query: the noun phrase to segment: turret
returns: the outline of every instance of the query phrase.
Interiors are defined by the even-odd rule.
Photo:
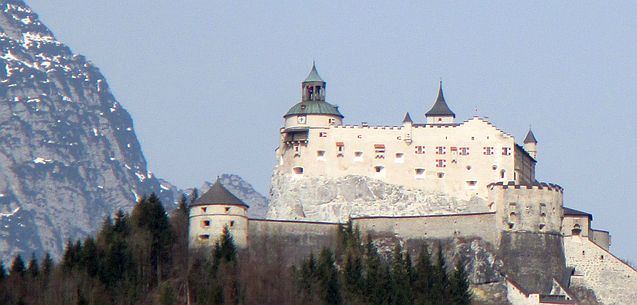
[[[189,247],[213,247],[222,235],[226,226],[234,239],[235,244],[239,247],[247,247],[248,224],[247,211],[249,207],[225,188],[218,179],[211,188],[190,206],[189,217]]]
[[[537,159],[537,141],[531,129],[530,128],[524,140],[524,149],[535,159]]]
[[[403,136],[402,134],[403,139],[407,145],[409,145],[413,142],[412,135],[413,121],[410,116],[409,112],[407,112],[403,120]]]
[[[444,98],[442,87],[442,82],[440,82],[438,95],[434,104],[430,110],[425,114],[426,118],[427,124],[449,124],[454,123],[455,113],[451,111]]]
[[[306,79],[301,83],[302,91],[301,101],[295,105],[284,115],[285,121],[284,129],[292,128],[296,130],[313,127],[328,127],[334,125],[341,125],[343,116],[339,111],[337,106],[330,104],[325,101],[326,95],[326,83],[319,75],[314,63],[312,68]]]

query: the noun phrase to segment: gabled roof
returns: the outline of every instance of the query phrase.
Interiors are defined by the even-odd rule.
[[[564,215],[575,216],[585,216],[592,220],[593,217],[592,214],[587,213],[582,211],[577,210],[566,207],[563,207]]]
[[[305,82],[324,82],[324,81],[320,76],[317,71],[314,61],[313,64],[312,68],[310,72],[304,81]]]
[[[531,129],[530,128],[525,138],[523,143],[537,143],[537,141]]]
[[[455,118],[455,113],[451,111],[444,98],[442,87],[442,82],[440,82],[439,90],[438,95],[435,102],[433,106],[425,115],[426,117],[433,116],[451,116]]]
[[[205,205],[223,204],[228,205],[239,205],[249,207],[248,205],[243,202],[234,195],[229,191],[221,184],[219,178],[210,189],[199,198],[190,206]]]
[[[405,115],[404,120],[403,118],[403,123],[413,123],[413,121],[411,117],[410,116],[409,112],[408,111]]]

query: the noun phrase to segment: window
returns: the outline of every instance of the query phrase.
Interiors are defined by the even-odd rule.
[[[502,155],[507,155],[505,156],[511,155],[511,148],[509,147],[502,147]]]
[[[199,239],[202,240],[208,240],[210,239],[210,235],[208,234],[201,234],[200,236],[199,234]]]
[[[444,175],[446,175],[442,172],[438,172],[437,175],[438,178],[444,178]]]
[[[404,163],[404,153],[396,153],[395,156],[395,162],[398,163]]]
[[[436,147],[436,154],[441,155],[447,154],[446,153],[446,147],[441,146],[437,146],[439,147]]]
[[[446,166],[446,160],[442,159],[438,159],[437,161],[436,159],[436,167],[441,168],[447,167]]]
[[[319,132],[319,137],[327,137],[327,132]]]
[[[375,173],[377,176],[382,175],[384,175],[385,169],[383,166],[375,166],[374,169]]]
[[[354,153],[354,161],[361,162],[359,161],[363,161],[363,152],[358,151]]]
[[[328,122],[329,122],[330,125],[332,125],[336,124],[336,119],[334,118],[329,118]]]
[[[209,220],[203,220],[201,226],[204,227],[209,227],[211,223],[211,221]]]
[[[456,147],[450,147],[450,150],[452,155],[456,155],[458,152],[458,148]]]
[[[505,179],[506,172],[503,168],[500,172],[500,177],[501,179]]]
[[[463,156],[469,155],[470,150],[469,147],[460,147],[459,150],[459,155],[465,155]]]
[[[233,227],[235,223],[235,221],[230,221],[230,227]]]
[[[494,153],[494,148],[492,147],[483,147],[483,154],[486,155],[493,155]]]
[[[318,150],[317,153],[317,160],[325,160],[325,151],[323,150]]]
[[[230,207],[225,207],[225,213],[229,213],[230,209]]]
[[[415,154],[425,154],[425,146],[415,146]]]
[[[425,177],[425,169],[423,168],[416,168],[415,171],[415,178],[418,179],[424,179]]]
[[[545,225],[546,224],[540,223],[539,225],[539,229],[542,230],[544,229]]]
[[[207,209],[207,207],[202,207],[201,210],[202,213],[206,213]]]
[[[466,168],[469,172],[472,168],[471,165],[467,165]]]
[[[344,142],[336,142],[337,152],[340,153],[344,152]]]
[[[466,184],[468,188],[476,188],[477,186],[477,181],[473,180],[468,180],[470,181],[466,181]]]
[[[306,122],[306,116],[304,115],[299,116],[297,118],[297,122],[300,124],[305,124]]]
[[[304,171],[303,168],[304,167],[294,167],[293,169],[293,173],[297,175],[302,175]]]
[[[375,153],[375,158],[378,159],[384,159],[385,157],[385,145],[383,144],[376,144],[374,145]]]

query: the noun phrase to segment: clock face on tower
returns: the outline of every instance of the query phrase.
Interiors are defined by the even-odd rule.
[[[305,124],[306,122],[306,116],[302,115],[303,116],[298,116],[297,119],[298,123],[301,124]]]

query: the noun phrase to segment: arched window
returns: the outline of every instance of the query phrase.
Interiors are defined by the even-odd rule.
[[[575,224],[572,230],[572,235],[580,235],[581,233],[581,226],[579,224]]]

